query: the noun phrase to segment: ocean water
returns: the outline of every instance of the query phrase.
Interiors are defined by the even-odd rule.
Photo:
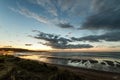
[[[64,65],[77,67],[91,69],[99,70],[103,71],[112,72],[120,73],[120,53],[118,52],[96,52],[98,53],[94,52],[85,52],[87,53],[79,52],[30,52],[24,53],[25,52],[21,53],[16,53],[15,56],[17,56],[21,58],[30,59],[39,61],[47,63],[55,64]]]

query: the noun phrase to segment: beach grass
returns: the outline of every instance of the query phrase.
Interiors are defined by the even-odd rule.
[[[85,80],[85,79],[81,77],[74,73],[64,69],[62,70],[55,66],[50,66],[44,63],[36,62],[38,61],[29,60],[21,59],[17,57],[11,56],[6,55],[8,56],[6,56],[0,55],[0,80]]]
[[[94,70],[89,69],[79,68],[67,66],[60,65],[54,64],[50,64],[37,61],[25,59],[23,59],[10,55],[0,55],[0,80],[120,80],[120,74],[118,73],[107,72]]]

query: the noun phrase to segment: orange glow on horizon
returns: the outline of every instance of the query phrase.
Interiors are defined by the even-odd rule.
[[[120,48],[104,48],[106,47],[102,48],[89,48],[75,49],[56,49],[49,47],[43,46],[36,45],[32,46],[14,46],[9,48],[19,48],[26,49],[39,51],[40,50],[48,51],[55,52],[120,52]],[[1,46],[1,48],[8,48],[10,47],[5,47]]]

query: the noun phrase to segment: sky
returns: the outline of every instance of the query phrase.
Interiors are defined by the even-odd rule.
[[[120,50],[120,1],[118,0],[0,0],[0,47],[18,48],[22,48],[36,50],[48,50],[69,51],[85,51],[87,52],[92,51],[96,51],[105,52],[103,51],[115,52],[113,51],[119,52]]]

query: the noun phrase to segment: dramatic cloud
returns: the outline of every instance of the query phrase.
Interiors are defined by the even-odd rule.
[[[118,0],[94,0],[94,3],[92,8],[93,10],[93,15],[89,16],[85,22],[84,24],[83,22],[82,28],[80,29],[83,29],[95,30],[102,29],[113,30],[117,30],[119,29],[120,31],[120,1]]]
[[[46,19],[46,18],[35,13],[28,10],[29,9],[23,8],[20,7],[19,9],[10,8],[12,11],[17,12],[20,14],[30,18],[32,18],[38,21],[39,22],[44,23],[46,23],[44,24],[49,23],[48,19]]]
[[[74,28],[74,26],[69,23],[60,23],[56,25],[60,27],[63,28]]]
[[[77,24],[79,24],[83,21],[81,20],[79,20],[89,15],[90,12],[91,14],[91,9],[92,1],[94,0],[27,0],[30,2],[35,5],[37,4],[41,9],[42,7],[42,9],[45,14],[42,14],[48,17],[47,18],[49,17],[49,21],[54,24],[57,25],[55,24],[59,24],[60,26],[60,27],[64,28],[63,26],[65,25],[66,28],[66,25],[68,25],[69,28],[69,26],[72,27],[69,25],[72,24],[73,26]],[[65,24],[61,24],[61,21],[68,23],[70,23],[70,24]],[[73,21],[74,19],[74,23]],[[48,15],[45,15],[46,14]]]
[[[38,5],[40,9],[38,10],[42,10],[43,13],[31,12],[28,8],[24,8],[18,5],[19,9],[18,10],[12,9],[12,10],[17,12],[27,17],[32,18],[40,22],[45,23],[52,23],[62,28],[73,28],[74,25],[83,25],[79,28],[81,29],[96,30],[100,29],[115,30],[120,30],[120,1],[116,0],[27,0],[30,2],[34,5]],[[65,21],[67,23],[61,23],[61,21]]]
[[[73,44],[69,44],[69,42],[73,42],[69,39],[65,39],[67,38],[60,37],[60,35],[51,34],[47,34],[42,32],[38,32],[40,33],[36,36],[34,38],[46,41],[45,43],[41,42],[39,43],[44,45],[51,46],[53,48],[61,49],[65,49],[78,48],[91,48],[94,46],[87,44],[79,44],[75,45]]]
[[[106,33],[101,35],[91,35],[79,38],[72,37],[71,39],[74,41],[87,41],[94,42],[98,42],[103,40],[104,41],[120,41],[120,35],[119,37],[120,32],[108,32],[110,33]]]
[[[38,6],[38,7],[36,12],[33,12],[36,10],[31,10],[34,8],[27,7],[21,2],[20,2],[17,4],[18,8],[16,6],[16,10],[15,8],[9,8],[13,11],[18,12],[18,13],[27,17],[32,18],[42,23],[51,23],[55,25],[58,24],[57,26],[61,27],[62,28],[73,28],[73,26],[78,25],[82,22],[84,21],[82,21],[85,17],[86,19],[86,16],[90,15],[91,11],[91,7],[92,3],[93,0],[27,0],[27,3],[34,6]],[[60,23],[63,22],[65,23]]]

